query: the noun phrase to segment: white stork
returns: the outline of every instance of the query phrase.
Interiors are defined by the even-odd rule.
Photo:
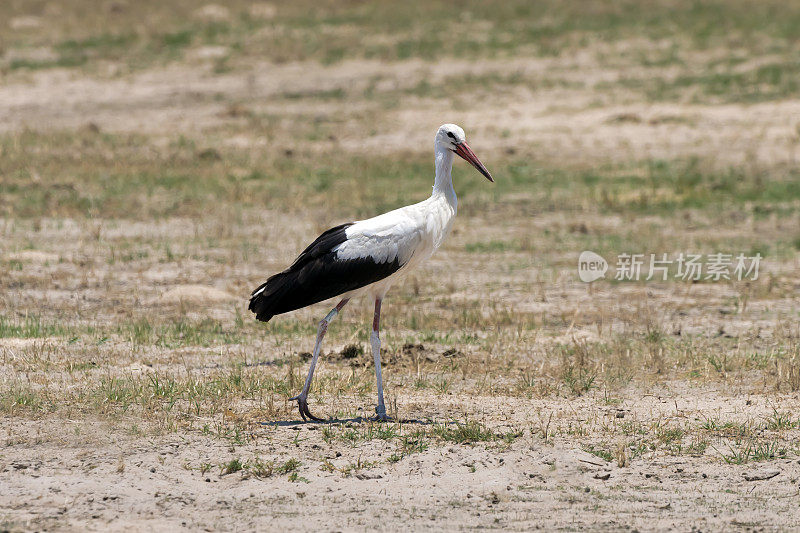
[[[444,124],[438,130],[434,140],[435,163],[435,179],[432,195],[426,200],[368,219],[339,225],[324,232],[302,252],[288,269],[271,277],[251,294],[249,308],[260,321],[267,322],[275,315],[295,310],[337,296],[342,298],[320,323],[308,374],[301,392],[291,400],[297,400],[301,417],[322,421],[310,413],[307,400],[322,341],[330,322],[353,297],[367,293],[374,301],[374,316],[370,341],[374,359],[378,391],[377,420],[387,420],[381,373],[379,327],[382,300],[392,284],[431,256],[442,244],[450,229],[457,211],[457,199],[452,183],[451,170],[455,153],[469,162],[491,182],[495,180],[466,143],[463,128],[453,124]]]

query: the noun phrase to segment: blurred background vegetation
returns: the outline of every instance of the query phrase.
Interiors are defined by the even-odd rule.
[[[253,411],[252,418],[291,416],[285,397],[295,383],[324,304],[260,325],[243,311],[249,290],[288,263],[321,229],[424,199],[433,179],[431,136],[443,122],[458,122],[498,183],[491,185],[459,162],[454,171],[460,213],[452,236],[427,268],[393,289],[386,313],[386,345],[398,364],[386,372],[390,394],[456,393],[468,410],[470,394],[530,399],[597,393],[598,406],[624,401],[626,386],[720,386],[756,393],[799,390],[797,278],[800,244],[800,3],[771,0],[392,1],[197,2],[185,0],[4,0],[0,13],[0,337],[20,343],[2,364],[28,378],[4,382],[0,405],[9,412],[57,412],[63,404],[115,413],[135,405],[176,427],[219,416],[225,407]],[[761,253],[762,277],[752,283],[579,283],[575,272],[578,254],[589,248],[612,260],[618,253]],[[341,356],[321,371],[319,389],[348,414],[374,386],[366,357],[355,372]],[[353,305],[328,335],[334,351],[364,338],[369,311]],[[706,441],[700,425],[685,430],[686,444]],[[133,360],[156,374],[124,374]],[[433,395],[420,411],[438,413]],[[672,439],[657,450],[675,450]]]

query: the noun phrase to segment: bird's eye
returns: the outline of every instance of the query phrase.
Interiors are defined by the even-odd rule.
[[[455,135],[451,132],[447,131],[449,132],[446,132],[449,137],[454,140],[455,140]]]

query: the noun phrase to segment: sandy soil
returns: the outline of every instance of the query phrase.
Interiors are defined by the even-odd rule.
[[[104,131],[146,133],[160,135],[178,132],[194,134],[236,119],[229,102],[249,111],[295,115],[294,120],[313,120],[313,116],[342,116],[343,123],[337,130],[335,146],[356,152],[388,146],[415,152],[430,144],[430,132],[440,123],[450,121],[464,125],[485,150],[506,148],[503,131],[514,131],[515,145],[527,147],[538,159],[627,161],[633,159],[686,157],[714,152],[720,155],[719,165],[754,163],[769,165],[794,164],[800,157],[796,116],[800,113],[800,102],[789,100],[750,105],[647,104],[619,89],[604,94],[603,106],[597,106],[597,84],[631,76],[629,69],[587,67],[589,59],[580,55],[557,59],[530,58],[504,61],[473,61],[455,60],[432,64],[416,60],[393,63],[349,60],[329,67],[312,63],[254,64],[247,73],[213,75],[205,65],[178,66],[108,79],[87,78],[73,72],[48,70],[31,75],[28,80],[0,85],[0,130],[76,128],[92,123]],[[347,120],[347,115],[375,111],[378,105],[360,97],[371,80],[378,79],[377,94],[411,88],[424,80],[433,83],[454,76],[490,76],[510,74],[528,77],[531,85],[521,82],[511,91],[494,92],[489,99],[479,92],[480,105],[469,103],[471,92],[463,93],[464,103],[452,99],[460,96],[444,93],[428,98],[404,98],[407,104],[395,110],[381,111],[381,123],[387,126],[371,133],[364,130],[362,120]],[[269,103],[286,92],[312,94],[337,89],[354,96],[339,102]],[[538,88],[536,81],[553,77],[567,81],[577,77],[587,84],[583,88]],[[224,141],[242,146],[264,147],[265,139],[241,134]],[[270,149],[297,148],[279,138],[269,141]]]
[[[389,369],[386,387],[399,408],[403,432],[467,416],[495,431],[519,434],[511,441],[456,443],[432,439],[428,448],[390,462],[398,442],[371,439],[351,445],[340,437],[348,428],[363,432],[370,424],[362,419],[338,420],[333,439],[324,436],[327,425],[302,423],[291,404],[276,406],[277,423],[249,404],[225,406],[225,416],[248,428],[240,439],[208,435],[200,422],[188,429],[163,428],[132,413],[103,416],[77,410],[63,417],[3,417],[0,432],[0,531],[265,530],[591,530],[771,531],[800,529],[800,463],[793,452],[746,464],[727,464],[729,434],[712,434],[712,447],[695,453],[648,444],[659,428],[686,428],[693,437],[710,418],[751,425],[757,434],[771,434],[766,421],[779,409],[798,417],[799,394],[777,391],[743,371],[725,385],[708,380],[671,382],[657,374],[614,395],[597,388],[582,396],[505,394],[520,368],[498,390],[478,391],[477,378],[448,392],[413,391],[410,373]],[[796,99],[751,105],[649,104],[621,90],[596,103],[599,84],[631,75],[630,69],[599,68],[585,55],[500,61],[397,62],[345,61],[328,67],[309,63],[255,64],[246,72],[214,74],[207,62],[222,52],[207,49],[186,53],[195,62],[135,74],[92,78],[65,69],[36,72],[0,85],[0,131],[73,129],[92,124],[104,132],[142,133],[155,138],[242,126],[234,107],[260,113],[282,112],[275,140],[240,132],[218,140],[255,149],[283,150],[296,141],[281,141],[280,130],[319,114],[342,118],[335,138],[307,145],[308,150],[336,147],[356,153],[390,144],[398,150],[419,151],[430,144],[432,128],[445,121],[461,122],[486,152],[508,150],[503,131],[512,131],[519,149],[536,157],[590,162],[718,154],[720,165],[748,163],[776,166],[795,164],[799,154]],[[472,230],[479,228],[485,239],[506,236],[509,228],[467,218],[450,243],[411,284],[441,275],[453,289],[446,292],[449,307],[474,303],[476,286],[514,312],[552,317],[567,324],[556,336],[534,338],[519,359],[545,372],[549,367],[538,358],[554,345],[605,340],[648,313],[666,325],[671,339],[692,333],[705,338],[755,338],[757,346],[772,347],[781,339],[797,339],[796,257],[764,266],[784,293],[755,296],[746,313],[730,310],[741,294],[733,287],[623,287],[594,293],[559,270],[553,279],[537,280],[531,270],[504,271],[500,260],[481,278],[473,273],[485,259],[462,252]],[[187,316],[232,319],[250,281],[292,259],[286,252],[217,264],[187,258],[179,268],[156,261],[116,267],[104,266],[91,224],[42,219],[34,231],[38,244],[53,251],[17,251],[0,259],[25,264],[25,278],[6,295],[18,306],[48,305],[82,309],[80,321],[118,311],[109,301],[155,314],[189,305]],[[299,335],[277,348],[268,338],[248,346],[132,349],[117,338],[90,348],[102,368],[87,371],[88,378],[139,376],[158,371],[193,372],[204,377],[233,359],[284,379],[283,359],[308,350],[312,335]],[[413,88],[423,79],[466,75],[489,76],[512,71],[530,81],[553,76],[586,82],[583,87],[556,90],[521,84],[490,99],[478,90],[462,95],[470,105],[442,94],[408,98],[409,105],[387,108],[359,94],[375,79],[378,93]],[[36,383],[36,369],[52,364],[55,386],[69,387],[68,363],[86,363],[84,349],[57,338],[0,340],[2,366]],[[97,223],[106,239],[173,239],[216,230],[213,224],[174,219],[159,222]],[[265,212],[257,222],[229,232],[228,239],[251,238],[288,222],[287,250],[298,249],[313,231],[309,218]],[[369,412],[373,396],[328,393],[311,401],[314,413]],[[257,459],[278,463],[298,459],[296,471],[259,477],[250,469],[224,474],[220,464]],[[344,89],[342,101],[273,102],[286,92]],[[514,226],[519,235],[568,226],[572,215],[544,213],[528,226]],[[625,422],[642,427],[642,454],[630,458],[621,437]],[[321,375],[371,373],[368,359],[356,365],[329,359]],[[623,450],[609,461],[585,450],[596,444]],[[611,216],[585,220],[594,229],[627,223]],[[425,343],[435,366],[448,346],[433,341]],[[751,233],[780,234],[786,221],[772,220],[768,229],[753,227]],[[371,112],[387,127],[363,131]],[[319,308],[297,314],[313,325]],[[438,304],[430,298],[418,307],[435,314]],[[466,353],[463,360],[477,364],[485,354]],[[560,261],[559,250],[549,250],[548,260]],[[325,350],[339,353],[345,338]],[[487,323],[495,310],[479,309]]]
[[[320,425],[299,423],[293,419],[268,425],[253,423],[250,444],[240,447],[190,433],[142,438],[112,432],[103,424],[85,426],[63,421],[55,423],[8,423],[0,463],[4,489],[0,494],[0,509],[18,528],[108,530],[150,529],[227,530],[260,529],[383,530],[423,529],[434,524],[445,529],[564,530],[788,530],[800,527],[797,503],[800,493],[800,462],[792,457],[763,465],[730,465],[693,456],[654,457],[620,466],[577,448],[564,438],[543,442],[541,433],[530,429],[512,445],[447,445],[416,454],[394,465],[384,463],[390,447],[380,440],[356,448],[324,442]],[[554,413],[554,425],[589,420],[599,426],[623,414],[627,420],[693,419],[711,412],[733,417],[768,411],[768,405],[726,395],[723,391],[682,390],[680,394],[652,394],[614,408],[598,410],[595,398],[552,401],[525,401],[502,397],[455,401],[450,407],[491,412],[492,425],[514,427],[519,420]],[[262,479],[241,472],[221,475],[218,468],[202,473],[197,465],[224,457],[260,456],[265,459],[286,457],[287,452],[300,460],[300,481],[290,482],[283,475]],[[360,461],[370,466],[347,473],[325,471],[318,465],[325,461],[337,468]],[[784,398],[784,404],[799,405],[796,398]]]

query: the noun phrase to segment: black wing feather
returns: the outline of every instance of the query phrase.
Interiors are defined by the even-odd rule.
[[[258,320],[267,322],[275,315],[289,312],[365,286],[389,276],[400,268],[399,260],[383,263],[376,263],[371,257],[346,260],[337,259],[336,254],[332,249],[347,240],[346,229],[354,223],[347,223],[332,228],[324,232],[302,252],[288,269],[271,277],[251,294],[249,309],[255,313]]]

